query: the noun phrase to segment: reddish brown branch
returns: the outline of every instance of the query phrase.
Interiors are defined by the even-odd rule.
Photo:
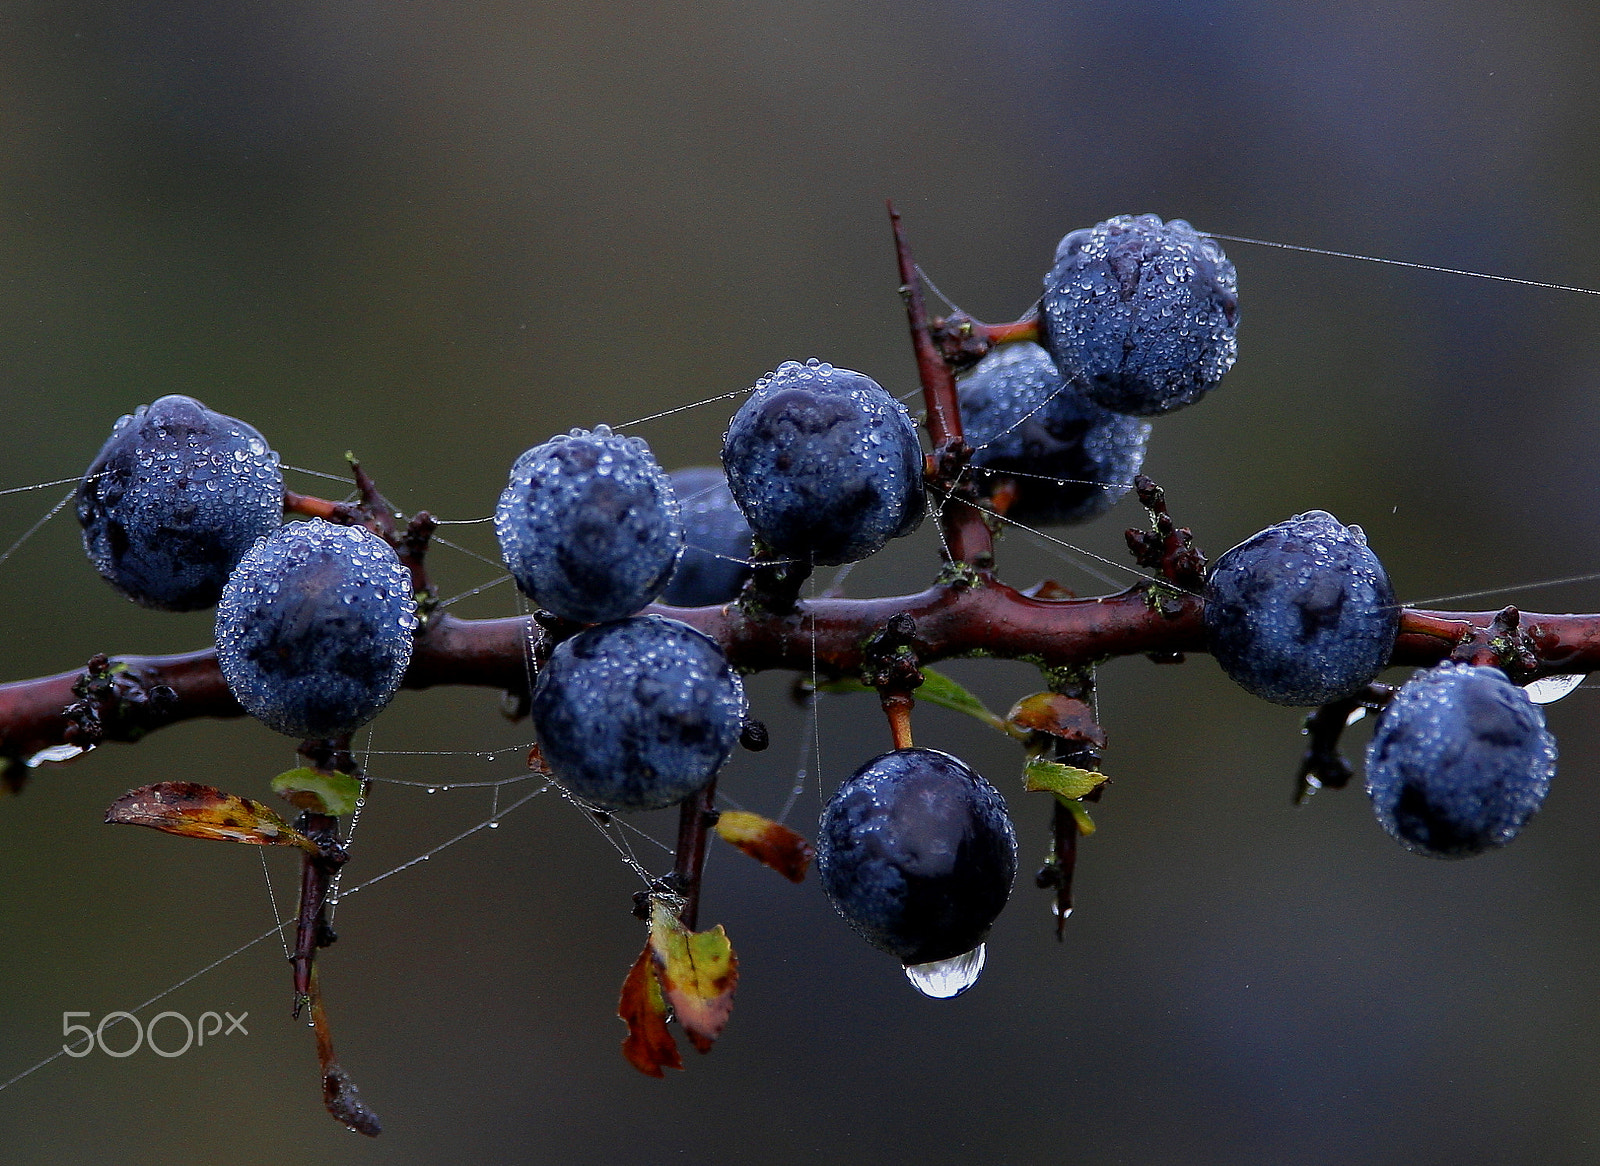
[[[900,279],[900,293],[905,304],[913,349],[923,390],[928,431],[934,454],[929,483],[942,495],[955,490],[975,499],[970,481],[962,473],[970,453],[963,436],[954,372],[933,340],[919,277],[897,212],[890,201],[888,208],[894,235]],[[992,566],[993,537],[981,513],[974,506],[950,505],[941,508],[939,518],[948,557],[985,571]]]
[[[680,825],[675,851],[674,890],[683,897],[684,904],[679,914],[680,921],[691,931],[696,930],[701,886],[709,832],[718,819],[714,807],[716,780],[714,776],[706,787],[683,801],[680,808]]]
[[[741,670],[810,672],[814,661],[827,676],[860,676],[871,634],[902,613],[912,620],[909,649],[921,664],[972,655],[1028,660],[1048,668],[1068,668],[1112,657],[1206,651],[1199,598],[1168,593],[1154,604],[1147,585],[1097,599],[1030,598],[997,581],[977,585],[941,584],[914,595],[868,599],[827,598],[804,602],[791,614],[757,616],[732,608],[677,608],[657,605],[650,610],[691,624],[718,641]],[[528,619],[464,620],[441,612],[421,636],[405,683],[410,689],[462,684],[525,691],[531,674],[529,661],[542,633]],[[243,714],[221,678],[212,650],[177,655],[113,659],[122,676],[147,691],[162,685],[172,691],[166,699],[107,709],[101,718],[104,741],[131,741],[168,724],[200,717],[229,717]],[[76,725],[63,711],[77,700],[72,687],[85,673],[82,669],[0,685],[0,755],[21,760],[70,741]],[[1521,613],[1520,626],[1535,666],[1514,677],[1521,682],[1545,675],[1600,670],[1600,616]],[[1439,634],[1442,624],[1487,631],[1499,613],[1405,612],[1392,661],[1399,665],[1430,665],[1450,656],[1457,640]]]

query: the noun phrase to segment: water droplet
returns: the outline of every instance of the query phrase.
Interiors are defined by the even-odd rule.
[[[439,790],[435,787],[428,787],[426,791],[429,795],[436,794]]]
[[[493,829],[497,829],[501,823],[495,820],[491,820],[488,824],[488,828]]]
[[[1525,686],[1524,690],[1532,701],[1537,704],[1553,703],[1563,698],[1579,687],[1585,678],[1585,674],[1565,674],[1551,676],[1539,679]]]
[[[986,956],[986,944],[980,944],[971,951],[949,959],[905,966],[905,974],[915,988],[927,997],[938,999],[953,998],[968,989],[976,982],[984,967]]]
[[[35,768],[45,762],[57,763],[64,762],[75,758],[89,751],[76,745],[63,744],[45,748],[25,759],[24,764],[30,768]]]

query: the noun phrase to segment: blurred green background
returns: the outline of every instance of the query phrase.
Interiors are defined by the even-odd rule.
[[[167,392],[186,392],[260,427],[291,465],[335,473],[353,448],[399,507],[468,520],[487,515],[517,452],[571,426],[616,423],[744,387],[782,360],[812,355],[869,372],[898,394],[915,387],[881,200],[897,199],[923,267],[980,319],[1012,319],[1030,305],[1059,235],[1117,213],[1152,211],[1214,231],[1600,288],[1597,10],[1581,3],[1170,3],[777,4],[120,3],[98,0],[0,8],[0,489],[80,474],[120,413]],[[376,1143],[349,1136],[321,1111],[311,1034],[292,1022],[281,949],[263,942],[163,999],[161,1009],[249,1011],[248,1031],[178,1057],[62,1058],[0,1092],[0,1157],[23,1163],[809,1161],[1163,1163],[1584,1163],[1600,1159],[1600,889],[1592,690],[1550,708],[1563,766],[1545,812],[1510,850],[1456,865],[1405,854],[1373,824],[1359,788],[1289,807],[1299,715],[1248,699],[1202,658],[1176,669],[1123,660],[1101,670],[1111,788],[1079,862],[1079,908],[1060,946],[1029,873],[1045,853],[1048,807],[1020,793],[1016,752],[938,710],[918,711],[918,742],[959,752],[1011,794],[1026,871],[991,940],[988,972],[961,1000],[928,1002],[836,919],[814,882],[796,889],[725,848],[713,854],[702,920],[726,924],[744,963],[737,1011],[720,1045],[662,1083],[641,1077],[619,1057],[615,994],[643,935],[627,911],[636,880],[580,815],[549,797],[348,901],[322,968],[342,1059],[388,1127]],[[1595,572],[1600,304],[1592,297],[1231,244],[1242,286],[1242,359],[1204,405],[1158,422],[1146,467],[1210,553],[1315,506],[1364,526],[1406,601]],[[126,1009],[206,966],[273,922],[258,853],[101,825],[105,804],[131,785],[191,778],[261,797],[292,747],[244,721],[191,724],[37,773],[25,794],[0,804],[0,1081],[58,1048],[62,1012]],[[0,567],[0,677],[71,669],[94,652],[172,652],[206,644],[210,619],[137,610],[93,576],[65,512]],[[527,741],[487,691],[404,693],[372,733],[374,776],[438,784],[514,775],[516,762],[387,752],[489,750]],[[487,817],[490,794],[381,785],[361,819],[348,879],[372,878]],[[751,686],[775,748],[737,761],[724,786],[743,806],[775,813],[790,787],[803,732],[781,676]],[[840,697],[822,708],[826,788],[889,742],[870,701]],[[667,467],[715,460],[729,401],[640,426]],[[926,529],[849,578],[854,595],[920,588],[937,563]],[[1087,594],[1105,586],[1021,535],[1002,543],[1003,574],[1021,586],[1050,575]],[[1600,610],[1592,583],[1463,600],[1466,607]],[[952,667],[998,708],[1038,686],[1022,665]],[[0,497],[0,545],[9,545],[58,499],[65,486]],[[447,594],[490,582],[496,569],[442,548],[434,568]],[[1128,504],[1069,538],[1113,558],[1138,511]],[[504,585],[460,604],[468,615],[516,611]],[[293,860],[267,854],[281,906],[293,895]],[[468,525],[451,537],[492,558],[490,529]],[[815,822],[815,779],[792,821]]]

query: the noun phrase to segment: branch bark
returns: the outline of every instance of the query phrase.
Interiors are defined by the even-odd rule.
[[[647,610],[691,624],[718,642],[736,667],[748,673],[780,669],[809,675],[813,662],[828,677],[858,677],[866,640],[898,614],[911,615],[915,628],[911,649],[922,664],[971,655],[1026,660],[1048,669],[1067,668],[1120,656],[1206,652],[1200,598],[1163,589],[1156,603],[1152,585],[1144,584],[1115,595],[1077,599],[1032,598],[996,581],[962,580],[936,585],[918,594],[875,598],[822,598],[802,602],[787,615],[751,615],[734,606],[696,608],[653,606]],[[244,714],[223,681],[212,649],[176,655],[113,657],[111,664],[117,683],[99,711],[100,741],[133,741],[173,723],[204,717],[236,717]],[[530,619],[466,620],[440,612],[419,638],[405,686],[416,690],[442,685],[471,685],[523,692],[531,679],[530,655],[543,633]],[[23,762],[47,748],[81,742],[80,721],[68,715],[69,707],[83,703],[73,690],[86,672],[82,669],[0,685],[0,756]],[[1520,614],[1520,625],[1532,653],[1534,667],[1516,666],[1514,679],[1600,670],[1600,614]],[[1501,613],[1406,610],[1391,663],[1424,667],[1450,656],[1464,634],[1487,643]],[[160,700],[134,699],[162,687],[171,690]]]

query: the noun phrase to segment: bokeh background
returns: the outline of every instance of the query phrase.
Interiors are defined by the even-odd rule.
[[[923,266],[956,302],[983,319],[1012,319],[1031,304],[1060,234],[1117,213],[1151,211],[1219,232],[1600,288],[1598,11],[1590,4],[1449,2],[845,3],[142,3],[9,3],[0,14],[0,489],[80,474],[120,413],[167,392],[188,392],[263,429],[290,465],[337,473],[352,448],[399,506],[463,520],[486,516],[517,452],[573,425],[613,424],[741,388],[781,360],[815,355],[913,389],[882,199],[897,199]],[[321,1111],[311,1034],[291,1021],[283,952],[269,940],[176,990],[158,1008],[249,1011],[248,1031],[178,1057],[58,1059],[0,1092],[0,1144],[15,1163],[562,1162],[1586,1163],[1600,1159],[1600,811],[1593,690],[1550,707],[1563,765],[1544,813],[1511,849],[1457,865],[1407,855],[1375,826],[1359,788],[1289,806],[1299,714],[1252,701],[1200,657],[1177,669],[1123,660],[1101,670],[1111,788],[1079,863],[1079,909],[1058,946],[1044,896],[1025,877],[1043,855],[1048,807],[1019,792],[1017,754],[974,724],[922,709],[918,742],[958,751],[1007,789],[1023,839],[1024,876],[993,936],[984,980],[956,1002],[927,1002],[835,918],[814,882],[796,889],[726,849],[713,854],[703,920],[727,925],[744,963],[737,1011],[717,1050],[662,1082],[642,1078],[619,1057],[615,993],[643,935],[627,911],[638,880],[575,811],[549,797],[349,900],[322,968],[342,1059],[388,1127],[375,1143],[348,1135]],[[1210,553],[1313,506],[1364,526],[1407,601],[1599,571],[1600,302],[1595,297],[1232,244],[1243,294],[1241,362],[1205,404],[1159,422],[1146,465]],[[195,723],[38,772],[0,810],[0,1081],[58,1048],[62,1012],[126,1009],[206,966],[273,922],[258,853],[101,825],[105,804],[131,785],[191,778],[261,797],[293,749],[250,722]],[[94,577],[68,510],[0,566],[0,677],[74,668],[94,652],[180,651],[209,642],[209,618],[137,610]],[[515,763],[462,755],[527,741],[486,690],[403,693],[371,735],[375,777],[440,784],[515,775]],[[355,837],[349,878],[369,879],[488,817],[489,792],[379,785]],[[742,805],[774,813],[790,788],[804,728],[781,676],[752,684],[775,748],[737,761],[724,786]],[[870,700],[837,697],[821,709],[825,788],[888,743]],[[715,460],[729,401],[638,427],[668,467]],[[853,594],[920,588],[937,562],[926,530],[851,576]],[[1007,536],[1000,562],[1018,585],[1049,576],[1088,594],[1105,585],[1025,537]],[[1039,684],[1025,666],[971,662],[950,669],[1001,709]],[[1594,582],[1461,601],[1551,611],[1600,609]],[[64,486],[0,497],[0,545],[8,545],[60,498]],[[1113,558],[1138,511],[1128,502],[1071,539]],[[441,548],[435,574],[452,595],[494,579],[493,567]],[[505,585],[460,603],[466,614],[510,615],[518,601]],[[294,893],[291,856],[268,861],[283,907]],[[481,524],[446,533],[492,558],[492,534]],[[815,776],[791,819],[805,829],[818,811]]]

